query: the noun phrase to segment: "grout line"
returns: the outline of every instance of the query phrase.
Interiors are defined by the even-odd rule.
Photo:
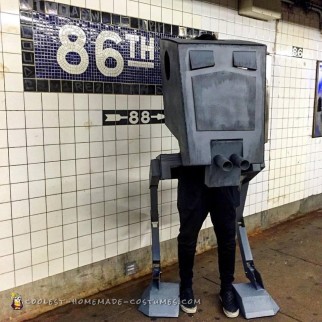
[[[322,264],[311,261],[295,255],[289,254],[291,253],[284,252],[280,250],[272,248],[270,248],[270,249],[279,253],[285,255],[301,260],[307,263],[314,264],[312,265],[321,266],[322,268]]]
[[[288,317],[289,318],[290,318],[295,321],[301,322],[305,322],[304,321],[296,318],[290,315],[285,313],[286,312],[280,311],[278,312],[283,315]]]
[[[32,248],[31,229],[31,223],[30,204],[30,199],[29,174],[29,170],[28,153],[27,134],[26,123],[27,125],[26,117],[25,102],[25,98],[23,93],[22,92],[24,109],[23,108],[24,114],[25,128],[24,130],[25,134],[26,154],[26,158],[27,168],[26,166],[27,173],[28,193],[28,198],[29,226],[29,232],[30,250],[29,248],[30,254],[30,262],[31,278],[31,282],[33,282],[34,281],[32,259]]]
[[[89,154],[88,158],[89,168],[89,176],[90,180],[89,195],[90,200],[89,204],[90,218],[90,228],[91,226],[90,235],[90,249],[85,250],[90,252],[90,258],[91,256],[90,264],[93,263],[93,245],[92,241],[93,237],[93,224],[92,205],[92,179],[91,160],[91,148],[90,131],[91,127],[90,98],[90,94],[86,94],[88,102],[88,125],[86,130],[84,131],[88,130],[88,144]]]
[[[58,126],[59,134],[58,132],[59,138],[59,155],[60,175],[60,193],[61,209],[55,210],[61,213],[61,229],[62,238],[61,242],[62,246],[62,261],[63,269],[62,271],[64,271],[64,242],[65,240],[64,231],[63,214],[63,185],[62,166],[61,149],[60,147],[62,146],[61,141],[61,131],[62,129],[60,125],[60,108],[59,95],[60,94],[56,93],[58,106],[57,107]],[[60,257],[56,259],[60,259],[61,257]]]
[[[14,237],[13,228],[13,217],[12,202],[11,181],[10,160],[10,153],[9,140],[8,129],[7,106],[6,85],[5,76],[4,79],[4,95],[5,103],[4,101],[5,107],[6,126],[7,146],[8,166],[9,184],[8,186],[9,190],[9,194],[10,200],[9,198],[11,216],[10,214],[11,220],[11,231],[12,237],[11,235],[12,250],[13,270],[13,285],[15,288],[16,284],[16,274],[15,253]],[[1,32],[1,45],[3,49],[3,45],[2,30]],[[3,52],[1,53],[2,59],[3,62]],[[4,76],[4,72],[3,70],[3,74]]]

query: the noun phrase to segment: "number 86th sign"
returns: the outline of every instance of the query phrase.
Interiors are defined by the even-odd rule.
[[[64,25],[59,32],[59,37],[61,44],[57,51],[57,62],[62,69],[69,74],[77,75],[82,74],[89,68],[89,55],[85,48],[86,41],[87,41],[85,32],[80,27],[72,25]],[[98,35],[95,44],[95,58],[96,66],[100,72],[102,74],[107,77],[117,77],[123,72],[125,64],[124,59],[119,51],[110,47],[104,48],[105,42],[110,42],[120,46],[123,41],[119,34],[110,30],[103,30]],[[127,62],[129,67],[144,68],[154,68],[154,38],[151,37],[148,44],[146,38],[146,37],[127,33],[124,38],[130,42],[130,58]],[[137,43],[140,43],[140,60],[135,60]],[[108,64],[109,59],[113,59],[113,63]],[[147,53],[149,53],[149,61],[146,61],[147,57]],[[72,53],[77,53],[72,56],[71,55]]]

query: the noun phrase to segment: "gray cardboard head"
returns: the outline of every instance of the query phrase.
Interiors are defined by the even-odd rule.
[[[166,125],[178,140],[183,164],[187,166],[196,165],[213,165],[215,157],[220,154],[230,159],[234,153],[247,160],[251,164],[262,164],[264,160],[264,114],[266,55],[266,46],[262,44],[249,42],[228,40],[203,40],[161,39],[161,64],[163,83],[163,94]]]

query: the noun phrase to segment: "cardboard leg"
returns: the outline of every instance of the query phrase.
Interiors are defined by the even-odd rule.
[[[150,317],[179,317],[179,283],[165,283],[160,281],[161,277],[161,269],[159,229],[158,198],[158,185],[161,177],[159,160],[155,159],[151,161],[150,172],[150,191],[151,213],[152,252],[152,282],[143,293],[139,307],[139,311]]]
[[[248,183],[242,185],[241,196],[241,205],[237,210],[238,236],[238,240],[240,248],[244,269],[246,276],[250,281],[250,283],[232,284],[236,292],[238,304],[242,314],[246,319],[262,317],[275,315],[279,311],[279,307],[264,288],[264,287],[260,273],[256,269],[253,260],[251,249],[249,244],[246,230],[243,218],[243,211],[247,193]]]
[[[238,304],[241,312],[243,316],[247,319],[256,318],[275,315],[279,311],[279,307],[265,289],[261,288],[256,289],[252,283],[243,283],[239,284],[234,284],[233,286],[236,292]]]
[[[141,299],[141,303],[139,307],[139,311],[146,315],[150,317],[179,317],[179,283],[172,283],[160,282],[158,287],[153,281],[149,286],[144,292]]]

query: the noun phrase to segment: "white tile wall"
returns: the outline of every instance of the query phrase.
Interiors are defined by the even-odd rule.
[[[158,96],[45,93],[23,93],[19,15],[19,0],[0,0],[1,27],[0,56],[1,67],[0,74],[0,291],[4,290],[150,245],[151,239],[150,226],[148,177],[150,160],[161,153],[178,152],[178,144],[165,125],[112,126],[101,127],[101,109],[161,109],[163,105],[162,98]],[[321,173],[322,138],[311,139],[315,78],[315,61],[322,58],[321,49],[322,43],[316,14],[303,15],[297,8],[289,16],[289,21],[263,22],[239,16],[236,10],[236,1],[220,1],[221,5],[193,0],[61,0],[57,2],[197,28],[208,29],[218,33],[221,39],[237,38],[265,43],[270,54],[268,59],[267,78],[271,96],[270,105],[269,141],[265,146],[265,156],[266,168],[251,183],[245,209],[245,216],[322,192],[322,185],[319,180]],[[174,238],[178,235],[179,222],[176,204],[176,181],[167,181],[160,184],[160,220],[161,240]],[[304,59],[291,58],[292,45],[304,48]],[[212,227],[208,217],[203,227]],[[304,24],[297,24],[301,18]]]

